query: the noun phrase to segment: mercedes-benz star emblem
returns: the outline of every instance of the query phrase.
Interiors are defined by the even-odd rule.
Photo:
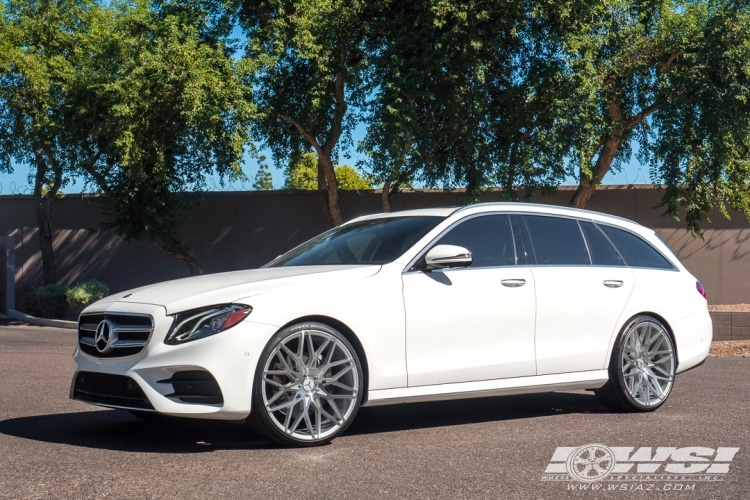
[[[97,349],[100,353],[108,353],[112,348],[111,344],[114,342],[112,324],[106,319],[100,322],[97,327],[94,342]]]

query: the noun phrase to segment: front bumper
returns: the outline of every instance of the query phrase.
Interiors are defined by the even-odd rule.
[[[94,400],[75,396],[76,380],[80,371],[124,376],[136,383],[155,411],[168,415],[197,418],[236,420],[244,419],[249,415],[253,378],[260,354],[270,338],[277,330],[276,326],[251,322],[251,317],[228,330],[210,337],[176,346],[165,345],[163,341],[172,322],[163,307],[147,304],[115,302],[104,304],[100,310],[87,312],[110,312],[150,314],[154,320],[154,330],[148,343],[140,353],[131,356],[115,358],[98,358],[84,353],[77,347],[73,357],[77,366],[70,389],[70,397],[101,406],[138,410],[151,409],[123,404],[117,400]],[[174,394],[173,384],[163,382],[172,378],[175,373],[186,371],[204,371],[210,373],[220,388],[223,402],[219,404],[203,404],[196,402],[186,402],[170,395]]]

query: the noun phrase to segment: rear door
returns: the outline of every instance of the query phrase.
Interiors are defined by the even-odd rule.
[[[531,250],[529,260],[535,281],[537,308],[535,333],[537,370],[538,375],[599,370],[605,366],[609,343],[620,316],[626,305],[634,285],[634,275],[601,231],[591,223],[570,218],[536,215],[523,215]]]

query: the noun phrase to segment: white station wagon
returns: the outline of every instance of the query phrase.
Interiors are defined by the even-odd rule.
[[[209,419],[246,420],[254,429],[270,439],[292,447],[326,443],[344,432],[361,406],[578,389],[593,390],[603,404],[622,411],[651,411],[662,405],[671,392],[676,375],[705,361],[713,333],[703,288],[652,230],[621,218],[583,210],[519,203],[490,203],[457,208],[424,209],[361,217],[329,231],[282,255],[261,269],[192,277],[118,293],[89,306],[79,318],[77,368],[70,390],[71,398],[100,406],[127,410],[144,418],[156,414]]]

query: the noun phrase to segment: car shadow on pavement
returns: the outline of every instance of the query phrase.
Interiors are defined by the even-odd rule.
[[[167,418],[152,422],[143,421],[122,410],[101,410],[14,418],[0,421],[0,434],[43,442],[118,451],[149,453],[198,453],[229,449],[249,449],[272,448],[277,447],[256,435],[245,425],[220,421]],[[607,409],[590,393],[548,393],[538,394],[436,402],[417,403],[361,409],[345,435],[361,435],[417,429],[549,416],[573,413],[607,413]]]
[[[593,393],[578,391],[552,393],[532,394],[420,403],[361,408],[346,434],[351,435],[390,432],[423,428],[450,426],[560,415],[575,413],[607,413],[612,412],[600,403]]]

